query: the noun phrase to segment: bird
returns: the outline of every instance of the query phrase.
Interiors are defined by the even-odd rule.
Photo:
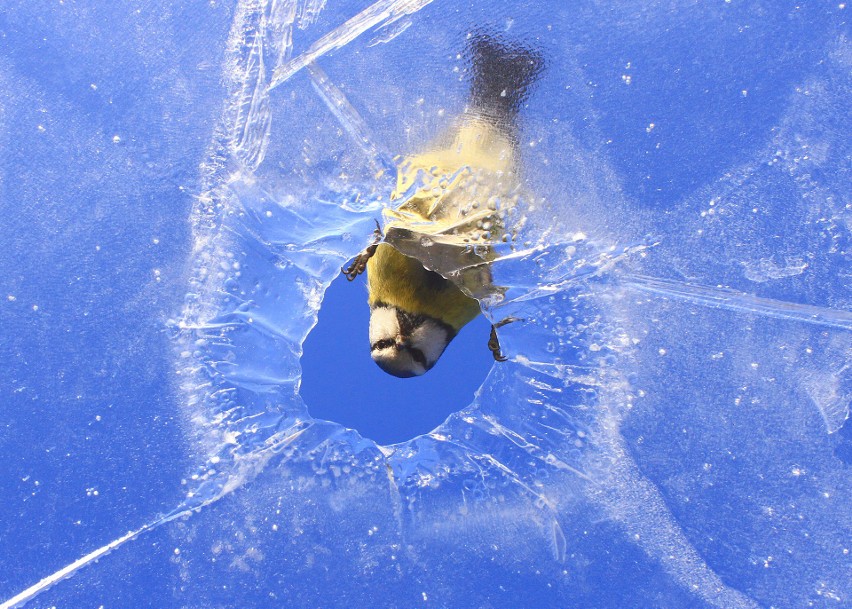
[[[398,208],[384,210],[385,231],[377,224],[373,242],[343,272],[350,281],[366,270],[370,313],[369,337],[371,357],[383,371],[400,378],[421,376],[432,368],[461,328],[481,314],[480,302],[473,296],[501,291],[492,284],[488,262],[494,258],[492,244],[511,239],[505,221],[515,211],[519,185],[517,174],[517,119],[520,108],[545,65],[539,52],[491,34],[471,34],[465,54],[470,64],[470,92],[467,107],[451,129],[426,150],[403,159],[397,169],[397,183],[390,200],[404,200]],[[495,330],[516,318],[508,318],[492,325],[488,345],[496,361],[505,361]]]

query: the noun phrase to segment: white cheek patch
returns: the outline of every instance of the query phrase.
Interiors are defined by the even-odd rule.
[[[369,339],[371,346],[382,340],[396,340],[400,332],[399,323],[397,317],[396,309],[389,307],[375,307],[371,312],[369,330]]]
[[[393,307],[378,306],[371,310],[369,336],[372,359],[386,372],[399,377],[408,377],[422,375],[433,366],[443,352],[451,337],[446,327],[438,321],[420,316],[408,322],[413,328],[403,330],[400,323],[400,316],[410,319],[410,315],[399,311]],[[411,333],[403,337],[403,331]]]
[[[422,352],[429,367],[435,363],[446,348],[450,338],[445,328],[430,319],[426,319],[423,323],[418,326],[413,332],[411,338],[411,345]]]

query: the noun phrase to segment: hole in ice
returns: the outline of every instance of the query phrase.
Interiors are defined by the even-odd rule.
[[[487,346],[490,324],[482,315],[466,325],[453,340],[433,369],[423,376],[403,379],[394,377],[381,370],[370,357],[368,334],[369,314],[364,274],[351,283],[340,277],[333,282],[325,294],[316,325],[304,343],[302,384],[300,392],[312,417],[337,422],[383,445],[405,441],[433,430],[451,414],[469,405],[494,362]]]

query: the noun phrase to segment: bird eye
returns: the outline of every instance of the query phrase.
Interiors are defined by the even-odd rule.
[[[383,339],[378,341],[372,345],[371,350],[379,350],[391,347],[396,343],[393,339]]]

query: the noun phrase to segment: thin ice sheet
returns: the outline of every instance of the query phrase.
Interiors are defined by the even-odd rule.
[[[185,303],[167,324],[173,342],[174,398],[187,470],[179,499],[134,527],[79,541],[80,562],[17,575],[4,608],[43,592],[47,603],[156,601],[158,606],[366,605],[676,607],[842,606],[849,602],[850,341],[848,113],[850,47],[842,29],[845,8],[738,6],[609,7],[544,3],[521,10],[502,1],[465,6],[438,1],[325,2],[272,0],[237,4],[223,62],[226,91],[221,117],[201,165],[201,185],[190,216],[192,230]],[[375,217],[390,205],[398,156],[427,145],[466,106],[464,40],[480,30],[535,45],[546,58],[547,71],[523,110],[519,149],[524,179],[524,223],[517,241],[489,264],[502,297],[483,303],[490,318],[519,317],[500,336],[511,361],[495,366],[471,403],[427,436],[385,448],[336,424],[313,420],[299,394],[301,345],[314,324],[325,291],[344,263],[368,244]]]

